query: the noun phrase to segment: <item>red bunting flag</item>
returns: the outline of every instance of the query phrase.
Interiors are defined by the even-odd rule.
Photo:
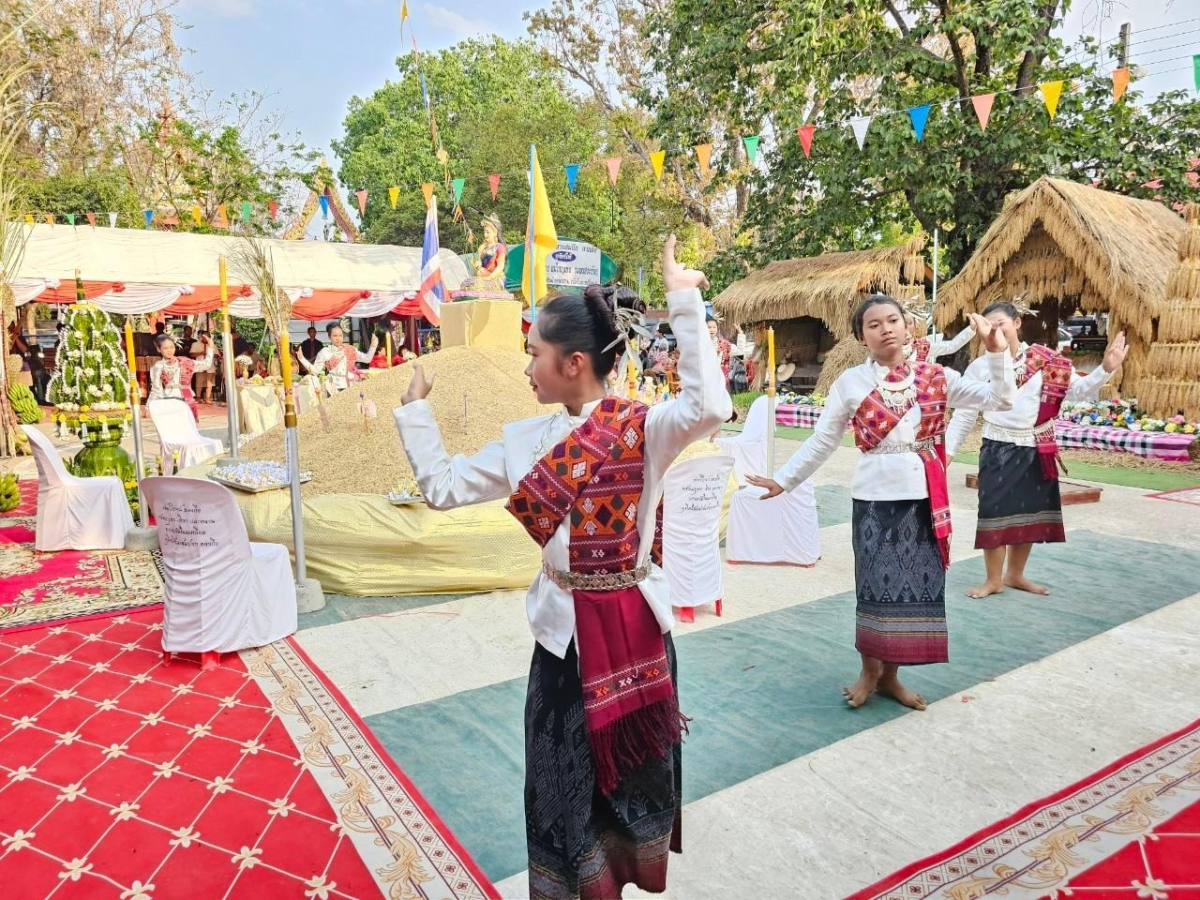
[[[268,204],[269,216],[272,222],[276,221],[278,216],[279,204],[277,200],[271,200]]]
[[[488,177],[492,199],[496,201],[501,178],[500,174],[490,174]]]
[[[88,212],[86,216],[90,225],[94,228],[96,220],[96,214],[93,212]]]
[[[811,124],[807,124],[797,129],[798,136],[801,143],[804,154],[806,158],[810,157],[815,130],[815,125]]]
[[[615,186],[617,182],[622,161],[622,157],[619,156],[606,159],[605,161],[609,174],[610,184]]]
[[[365,215],[365,209],[368,193],[366,189],[361,189],[355,192],[360,212],[360,216]]]
[[[995,93],[989,93],[972,97],[972,102],[982,130],[986,131],[995,97]]]

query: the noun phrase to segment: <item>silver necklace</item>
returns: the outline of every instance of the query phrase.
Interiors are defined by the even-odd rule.
[[[896,369],[889,369],[872,360],[873,373],[877,389],[885,405],[894,410],[906,410],[915,402],[917,395],[915,384],[915,369],[906,362],[895,368],[903,368],[907,370],[905,376],[899,380],[888,381],[888,376]]]
[[[551,435],[560,416],[564,414],[565,410],[561,409],[549,418],[532,453],[532,462],[535,464],[543,458],[553,445],[551,442]]]

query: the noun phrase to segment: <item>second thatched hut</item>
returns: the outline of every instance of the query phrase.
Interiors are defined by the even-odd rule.
[[[917,297],[924,299],[928,271],[921,255],[925,242],[924,236],[917,236],[900,245],[860,251],[829,253],[814,257],[776,261],[730,285],[713,300],[715,311],[749,331],[769,323],[775,328],[777,361],[821,373],[815,389],[824,393],[841,372],[865,359],[865,351],[852,335],[852,314],[861,300],[870,293],[884,292],[902,299]],[[765,343],[756,333],[756,387],[760,387]]]

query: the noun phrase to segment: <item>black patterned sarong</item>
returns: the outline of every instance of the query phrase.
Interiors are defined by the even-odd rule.
[[[623,779],[609,796],[598,791],[592,755],[585,724],[578,658],[573,641],[562,660],[536,644],[531,665],[525,716],[526,758],[525,798],[529,863],[530,896],[536,900],[608,900],[619,897],[625,884],[633,884],[646,891],[661,892],[666,889],[668,851],[680,852],[681,748],[678,744],[664,759],[651,760]],[[677,661],[670,633],[663,636],[673,683],[677,684]]]
[[[893,664],[908,665],[948,662],[948,638],[945,609],[945,570],[931,518],[929,500],[867,501],[853,500],[852,541],[855,560],[856,596],[856,649],[862,654]]]
[[[978,550],[1031,543],[1065,542],[1066,538],[1061,508],[1060,484],[1058,479],[1046,479],[1037,447],[1022,446],[1005,441],[984,439],[980,453],[978,480],[979,512],[975,546]]]

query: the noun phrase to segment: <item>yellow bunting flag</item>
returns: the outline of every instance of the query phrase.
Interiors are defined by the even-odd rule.
[[[34,217],[30,214],[25,214],[25,220],[26,224],[30,225],[34,225]]]
[[[522,280],[522,291],[532,307],[548,293],[546,267],[549,256],[559,244],[546,189],[535,147],[531,149],[531,196]]]
[[[408,7],[407,0],[402,0],[400,13],[401,23],[403,24],[409,17],[409,12]]]
[[[191,213],[195,224],[199,226],[202,222],[202,213],[201,209],[198,205],[194,205],[191,210]]]
[[[1112,74],[1114,97],[1114,102],[1119,102],[1129,85],[1131,73],[1129,67],[1122,67],[1114,70]]]
[[[421,185],[426,207],[428,208],[433,196],[434,190],[434,184],[431,182],[426,182]]]
[[[697,144],[694,149],[701,170],[703,174],[708,175],[712,149],[712,143]]]
[[[665,160],[665,150],[654,151],[650,155],[650,159],[653,171],[655,175],[656,179],[661,178]]]
[[[400,191],[399,187],[390,187],[388,192],[390,204],[392,209],[395,210],[396,208]]]
[[[1045,105],[1051,119],[1055,118],[1064,83],[1060,80],[1039,84],[1039,90],[1041,91]]]

